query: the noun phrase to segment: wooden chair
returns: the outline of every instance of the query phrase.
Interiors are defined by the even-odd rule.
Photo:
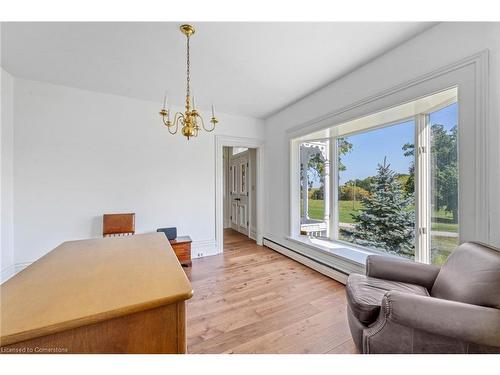
[[[123,213],[119,214],[103,214],[103,237],[118,236],[133,235],[135,232],[135,213]]]

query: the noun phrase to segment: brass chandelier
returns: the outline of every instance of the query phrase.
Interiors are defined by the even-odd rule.
[[[190,78],[190,37],[196,32],[193,26],[186,24],[180,26],[180,31],[187,37],[187,52],[186,57],[187,67],[186,104],[184,113],[180,112],[175,113],[173,121],[170,120],[170,111],[167,104],[167,97],[165,94],[163,107],[159,113],[165,126],[167,127],[170,134],[176,134],[180,124],[182,133],[188,140],[192,137],[196,137],[200,129],[199,123],[201,123],[201,128],[208,132],[214,131],[218,121],[215,117],[214,112],[214,107],[212,104],[212,116],[209,122],[212,124],[212,128],[206,128],[203,118],[198,112],[195,107],[194,96],[192,100],[192,109],[191,106]]]

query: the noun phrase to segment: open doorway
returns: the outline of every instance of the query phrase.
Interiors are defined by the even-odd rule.
[[[232,231],[239,233],[256,241],[257,227],[257,187],[256,148],[225,146],[223,149],[223,176],[224,182],[223,205],[223,211],[224,233],[226,234]]]
[[[255,241],[258,245],[262,245],[263,237],[263,172],[264,144],[261,139],[224,136],[216,136],[216,192],[215,207],[216,221],[215,232],[217,253],[222,253],[224,249],[224,233],[231,233],[241,238]]]

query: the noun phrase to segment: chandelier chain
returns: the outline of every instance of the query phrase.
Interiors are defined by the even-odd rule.
[[[187,97],[190,97],[190,38],[191,37],[187,36]]]

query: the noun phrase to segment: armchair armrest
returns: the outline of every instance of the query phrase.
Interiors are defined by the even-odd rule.
[[[440,270],[440,267],[411,261],[403,259],[399,259],[394,257],[375,255],[368,255],[366,262],[366,275],[369,276],[389,280],[415,284],[425,287],[430,291]]]
[[[382,308],[386,319],[402,325],[436,334],[454,338],[462,341],[496,347],[500,347],[500,309],[485,307],[447,300],[392,291],[385,293],[382,303]]]

